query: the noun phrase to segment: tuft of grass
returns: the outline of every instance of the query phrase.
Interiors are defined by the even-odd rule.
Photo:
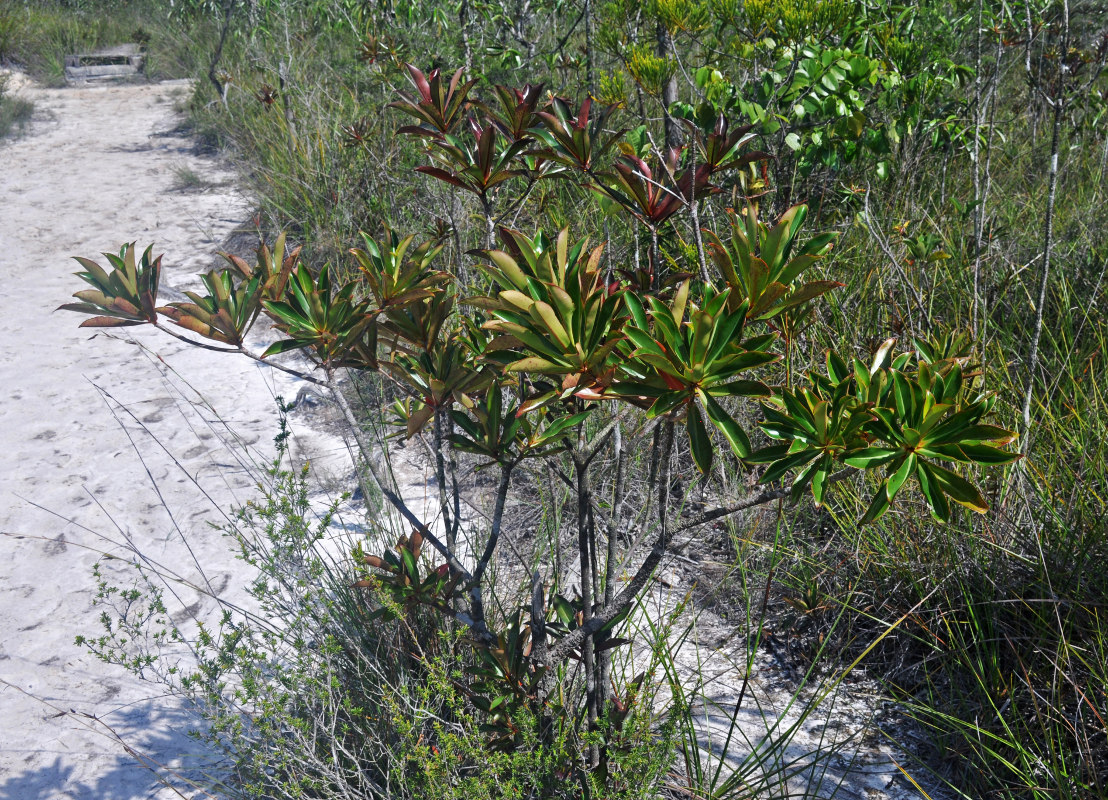
[[[182,192],[199,192],[216,185],[202,176],[186,164],[179,164],[172,169],[174,178],[173,185],[174,190]]]
[[[18,134],[23,132],[33,116],[34,108],[33,102],[24,98],[14,96],[7,91],[8,76],[0,73],[0,140],[14,133]]]
[[[26,12],[22,6],[8,0],[3,0],[0,4],[0,64],[10,61],[16,53],[19,44],[23,37],[26,24]]]

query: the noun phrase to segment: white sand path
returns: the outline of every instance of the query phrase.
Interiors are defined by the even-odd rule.
[[[98,555],[82,546],[107,547],[96,534],[131,536],[141,549],[191,576],[198,575],[180,541],[183,532],[217,591],[234,592],[240,585],[228,540],[208,524],[220,520],[214,506],[152,438],[156,437],[223,508],[251,497],[253,484],[242,446],[253,446],[258,461],[268,457],[277,428],[274,390],[295,395],[295,382],[239,357],[216,355],[186,347],[152,330],[131,328],[105,334],[78,328],[81,316],[53,310],[81,287],[71,255],[95,256],[131,240],[165,253],[163,288],[191,284],[192,273],[210,268],[214,251],[248,217],[246,204],[230,190],[230,175],[215,161],[195,155],[193,143],[173,131],[180,119],[172,103],[189,92],[188,85],[160,84],[22,91],[36,102],[36,122],[27,137],[0,144],[0,313],[6,340],[0,355],[0,610],[0,800],[173,797],[94,723],[59,711],[93,714],[164,763],[184,764],[200,747],[183,735],[189,720],[174,704],[150,696],[158,689],[89,656],[73,643],[76,634],[99,634],[91,568]],[[189,391],[171,371],[177,370],[228,420],[227,430],[213,423],[213,411],[179,396]],[[204,191],[173,189],[185,169],[210,182]],[[166,359],[163,365],[136,343],[147,343]],[[340,450],[340,445],[317,437],[316,445]],[[120,426],[124,419],[143,460]]]

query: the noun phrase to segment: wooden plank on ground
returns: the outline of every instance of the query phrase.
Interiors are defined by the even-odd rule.
[[[65,57],[65,72],[67,79],[76,81],[127,77],[137,75],[142,69],[144,57],[141,47],[133,42],[84,54],[70,54]]]

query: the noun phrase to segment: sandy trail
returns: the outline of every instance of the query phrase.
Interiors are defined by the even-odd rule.
[[[244,359],[195,351],[151,330],[130,328],[110,335],[78,327],[79,315],[52,311],[82,286],[69,255],[94,256],[131,240],[165,253],[162,288],[191,288],[193,273],[210,268],[213,254],[248,216],[246,203],[230,189],[232,175],[174,131],[180,119],[172,103],[188,94],[188,85],[173,83],[23,91],[36,102],[37,120],[29,136],[0,145],[0,314],[7,337],[0,363],[0,587],[0,800],[47,798],[137,798],[172,796],[94,722],[64,712],[91,713],[158,760],[176,765],[200,758],[199,745],[184,736],[189,720],[174,704],[150,695],[158,689],[89,656],[74,644],[74,636],[99,634],[91,569],[98,555],[87,547],[109,549],[99,536],[132,537],[139,547],[190,576],[199,574],[181,544],[183,533],[217,591],[233,592],[240,584],[226,538],[208,524],[221,520],[211,500],[225,509],[252,497],[253,471],[270,456],[278,422],[274,394],[296,395],[297,383]],[[173,188],[187,170],[207,183],[202,191]],[[323,434],[306,446],[335,454],[343,446]],[[204,407],[174,370],[215,407]],[[165,357],[164,363],[151,356],[144,343]]]

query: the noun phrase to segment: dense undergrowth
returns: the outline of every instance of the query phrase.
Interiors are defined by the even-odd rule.
[[[498,224],[528,233],[570,226],[571,237],[606,242],[607,278],[633,283],[652,260],[674,274],[713,272],[696,229],[726,227],[726,212],[754,196],[768,220],[805,201],[809,228],[839,234],[818,272],[844,285],[775,323],[787,343],[780,384],[791,387],[823,366],[828,349],[867,361],[890,336],[946,349],[976,386],[996,393],[995,424],[1020,432],[1020,462],[976,474],[991,507],[987,515],[958,514],[939,525],[924,495],[901,495],[890,512],[864,526],[856,522],[870,503],[873,481],[841,480],[822,506],[752,511],[698,532],[690,550],[728,547],[733,557],[710,592],[713,607],[799,642],[796,659],[851,660],[885,633],[863,662],[918,725],[905,748],[919,760],[913,771],[965,798],[1096,798],[1108,795],[1108,484],[1108,399],[1100,376],[1108,346],[1106,325],[1108,88],[1104,71],[1108,10],[1100,2],[854,4],[800,0],[614,1],[320,3],[253,2],[142,4],[155,73],[196,76],[189,117],[197,132],[234,154],[263,229],[305,244],[304,260],[354,279],[361,273],[345,252],[388,227],[443,246],[437,266],[472,286],[484,280],[470,249],[492,247]],[[371,771],[357,791],[400,785],[413,796],[529,796],[568,776],[589,735],[625,736],[610,766],[639,781],[579,776],[571,796],[636,796],[663,782],[680,735],[657,719],[601,720],[538,735],[542,721],[511,719],[513,747],[494,747],[466,721],[482,716],[495,735],[503,720],[474,686],[484,679],[453,625],[418,617],[442,636],[435,652],[412,657],[412,644],[436,638],[410,629],[411,607],[380,615],[396,598],[349,590],[349,568],[331,565],[332,584],[284,584],[289,629],[317,630],[326,642],[272,668],[291,672],[243,702],[249,715],[214,714],[220,725],[256,720],[258,729],[217,730],[234,753],[311,753],[273,772],[243,763],[244,784],[269,797],[296,775],[305,796],[327,796],[337,784]],[[600,202],[564,180],[509,177],[510,192],[480,194],[413,169],[428,166],[429,138],[397,133],[417,121],[387,106],[412,89],[404,63],[449,74],[463,66],[477,82],[472,98],[495,104],[492,86],[541,85],[576,109],[587,94],[614,108],[603,129],[626,129],[629,154],[652,162],[656,182],[672,184],[659,157],[724,112],[734,124],[750,123],[767,158],[744,164],[669,220],[638,226],[609,194]],[[60,52],[136,37],[131,16],[82,2],[80,25],[47,4],[0,0],[0,59],[18,60],[40,79],[57,80]],[[551,543],[528,553],[560,560],[561,532],[578,514],[568,471],[517,477],[535,500],[507,508],[505,522]],[[742,492],[749,473],[730,460],[710,481],[698,478],[696,443],[679,436],[673,470],[675,504],[722,503]],[[296,734],[264,728],[274,707],[296,719],[318,718],[334,699],[344,756],[328,762],[317,739],[279,748],[272,740]],[[628,455],[654,478],[649,435]],[[372,388],[408,416],[419,411],[388,385]],[[317,685],[322,675],[374,695],[367,698]],[[258,663],[278,664],[281,642],[272,638]],[[232,648],[212,662],[253,663]],[[216,709],[224,688],[197,691]],[[605,454],[607,475],[619,474],[620,457]],[[708,795],[710,782],[689,780],[686,789]],[[613,710],[636,676],[623,674]],[[736,419],[749,429],[758,410],[746,409]],[[645,671],[666,674],[664,654]],[[496,612],[511,631],[511,604]],[[504,585],[529,579],[505,569]],[[351,625],[365,613],[389,620]]]

